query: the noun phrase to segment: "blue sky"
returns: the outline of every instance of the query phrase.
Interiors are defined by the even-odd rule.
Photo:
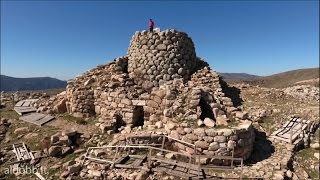
[[[313,1],[200,1],[173,1],[158,1],[154,2],[142,1],[55,1],[1,1],[1,74],[17,77],[28,77],[49,76],[61,79],[69,79],[81,74],[99,64],[104,64],[119,56],[125,55],[131,38],[135,31],[147,29],[148,18],[153,18],[157,27],[164,29],[172,28],[182,31],[187,32],[194,42],[197,55],[207,60],[212,69],[221,72],[241,72],[259,75],[268,75],[289,70],[312,67],[319,67],[319,1]]]

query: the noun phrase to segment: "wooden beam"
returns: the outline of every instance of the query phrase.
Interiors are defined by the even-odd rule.
[[[41,180],[45,180],[45,178],[38,172],[34,174]]]

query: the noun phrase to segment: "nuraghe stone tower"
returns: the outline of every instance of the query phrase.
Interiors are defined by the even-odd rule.
[[[131,40],[127,55],[116,59],[105,65],[101,65],[68,82],[66,97],[67,111],[75,116],[87,117],[92,116],[99,118],[100,126],[103,130],[116,129],[122,126],[126,126],[132,128],[142,126],[141,131],[148,129],[165,132],[170,136],[195,144],[202,153],[216,155],[230,155],[233,150],[236,157],[248,158],[252,150],[254,138],[254,131],[245,114],[238,108],[234,106],[237,99],[232,90],[217,73],[211,70],[206,62],[196,56],[195,48],[192,39],[185,33],[172,30],[152,32],[143,31],[135,33]],[[183,147],[178,147],[180,151],[193,153],[193,149]]]

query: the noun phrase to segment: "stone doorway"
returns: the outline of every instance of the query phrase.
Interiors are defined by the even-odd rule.
[[[199,103],[200,109],[201,107],[201,112],[200,119],[203,120],[207,117],[211,119],[215,119],[214,116],[211,106],[202,98],[201,98]]]
[[[133,111],[133,127],[142,126],[144,125],[144,111],[143,106],[135,106],[134,110]]]

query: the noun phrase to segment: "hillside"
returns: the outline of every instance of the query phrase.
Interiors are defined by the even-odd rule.
[[[244,73],[219,73],[223,78],[224,80],[229,82],[233,81],[246,80],[250,80],[255,79],[260,77],[260,76]]]
[[[41,90],[48,89],[65,88],[67,84],[67,82],[66,81],[62,81],[54,78],[48,77],[44,77],[24,78],[18,78],[1,75],[0,78],[0,90],[3,91],[12,91],[31,90]]]
[[[319,77],[319,68],[309,68],[307,69],[301,69],[284,72],[276,74],[270,76],[260,77],[256,79],[248,80],[244,80],[245,83],[248,83],[252,85],[258,85],[263,87],[274,88],[281,88],[291,86],[298,84],[300,84],[300,82],[312,82],[311,85],[319,86],[319,80],[317,80]]]

